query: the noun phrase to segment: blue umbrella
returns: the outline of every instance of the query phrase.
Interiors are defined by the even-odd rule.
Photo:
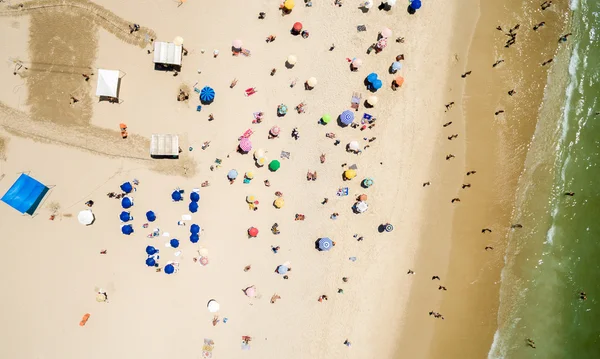
[[[122,211],[119,217],[122,222],[126,222],[133,219],[130,214],[129,212],[123,211]]]
[[[174,248],[178,248],[179,246],[179,240],[175,239],[171,239],[170,242],[171,247]]]
[[[209,103],[213,101],[215,97],[216,93],[215,92],[211,87],[206,86],[201,90],[200,95],[200,101],[204,103]]]
[[[146,248],[146,253],[149,255],[153,255],[157,253],[158,251],[155,247],[148,245]]]
[[[234,169],[233,169],[229,171],[227,175],[228,178],[234,180],[232,179],[236,179],[238,175],[238,172]]]
[[[120,187],[123,192],[128,193],[132,192],[133,188],[132,184],[129,182],[124,182]]]
[[[391,66],[393,71],[397,71],[401,69],[402,68],[402,64],[400,62],[396,61],[397,62],[393,62]]]
[[[354,118],[354,112],[353,112],[349,110],[345,110],[340,116],[341,123],[347,126],[348,125],[349,125],[353,122]]]
[[[173,201],[180,201],[182,200],[182,196],[180,192],[178,191],[174,191],[171,196]]]
[[[154,212],[153,211],[149,211],[146,213],[146,217],[149,222],[152,222],[156,220],[156,216]]]
[[[167,264],[164,268],[164,272],[167,274],[173,274],[175,270],[174,266],[171,264]]]
[[[282,274],[282,275],[287,273],[289,269],[287,266],[281,265],[277,267],[277,273]]]
[[[199,240],[199,235],[196,233],[192,233],[190,236],[190,241],[193,243],[197,243]]]
[[[417,10],[421,8],[421,4],[422,5],[420,0],[414,0],[410,3],[410,7],[415,10]]]
[[[190,231],[192,234],[196,234],[200,232],[201,229],[199,225],[195,224],[192,224],[190,227]]]
[[[129,235],[134,232],[133,227],[130,225],[123,225],[121,228],[123,234],[128,235]]]
[[[122,200],[122,207],[126,209],[132,207],[133,205],[133,201],[128,197],[124,197]]]
[[[193,202],[198,202],[200,200],[200,196],[199,193],[195,192],[191,192],[190,195],[190,200]]]
[[[370,83],[374,83],[372,82],[378,79],[378,75],[376,73],[372,73],[367,76],[367,81]]]
[[[382,81],[378,79],[376,80],[371,84],[373,89],[376,90],[380,89],[382,86]]]
[[[190,202],[189,207],[189,211],[192,213],[196,213],[199,207],[198,203],[196,202]]]
[[[318,242],[318,247],[320,251],[329,251],[333,245],[333,243],[331,239],[326,237],[322,238],[320,238]]]
[[[150,267],[154,267],[156,264],[156,262],[154,258],[150,257],[146,259],[146,265]]]

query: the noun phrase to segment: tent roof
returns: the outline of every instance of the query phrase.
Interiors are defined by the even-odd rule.
[[[170,134],[153,134],[151,139],[150,154],[152,156],[166,156],[179,157],[179,149],[178,136]]]
[[[153,62],[158,63],[176,65],[182,65],[182,52],[183,50],[182,45],[177,45],[173,43],[162,42],[158,42],[154,41],[154,58]]]
[[[4,195],[1,200],[21,213],[27,213],[33,216],[33,214],[41,202],[46,193],[48,192],[49,188],[26,174],[21,174],[21,175]]]
[[[99,69],[98,74],[98,78],[96,94],[98,96],[105,96],[117,98],[118,96],[118,89],[120,72],[117,70],[111,70]]]

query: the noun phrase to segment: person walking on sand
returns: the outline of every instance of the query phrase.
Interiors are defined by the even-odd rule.
[[[536,31],[541,27],[543,27],[545,24],[545,22],[543,21],[537,24],[533,27],[533,30]]]
[[[452,121],[450,121],[444,124],[443,123],[443,127],[447,127],[452,124]]]
[[[476,174],[476,171],[469,171],[465,174],[468,176],[474,174]]]
[[[488,250],[492,250],[495,249],[491,246],[487,246],[484,248],[487,252]]]
[[[453,140],[453,139],[458,137],[458,134],[454,134],[450,136],[448,136],[448,140]]]
[[[508,91],[508,95],[510,96],[514,96],[512,95],[516,94],[516,91],[514,89],[510,89],[512,90]]]
[[[493,67],[494,68],[499,65],[499,64],[504,62],[504,60],[502,59],[497,61],[492,65]]]
[[[530,347],[534,349],[536,348],[535,342],[532,339],[528,338],[526,340],[526,344]]]
[[[522,228],[524,227],[520,224],[515,224],[511,225],[511,228],[515,229],[516,228]]]
[[[549,1],[544,1],[541,5],[541,9],[542,11],[545,10],[552,5],[552,1],[551,0]]]
[[[428,181],[423,183],[423,187],[429,186],[430,184],[430,182]]]
[[[409,269],[407,273],[408,274],[415,274],[415,272],[413,270]]]
[[[450,160],[451,159],[456,157],[452,154],[448,154],[446,157],[446,160]]]
[[[441,280],[439,276],[435,275],[433,277],[432,275],[432,280],[437,280],[435,279],[440,280]]]
[[[471,187],[471,184],[463,184],[462,187],[462,189],[469,188]]]
[[[453,198],[451,201],[451,203],[459,202],[461,201],[460,198],[456,197],[457,198]]]
[[[553,61],[552,57],[551,59],[545,61],[540,65],[543,66],[544,66],[548,64],[553,62]]]
[[[495,114],[496,116],[505,112],[504,110],[499,110],[495,112]]]
[[[445,105],[446,109],[446,111],[450,110],[455,103],[456,102],[451,102]]]
[[[481,230],[481,233],[485,233],[487,232],[491,233],[492,231],[492,230],[488,228],[485,228]]]
[[[472,73],[472,71],[468,71],[466,72],[460,76],[463,78],[465,78]]]
[[[558,41],[559,43],[564,42],[566,42],[568,38],[568,37],[572,35],[572,33],[568,33],[566,34],[561,36]]]
[[[575,194],[574,192],[566,192],[564,195],[573,197]]]
[[[438,290],[442,290],[447,291],[447,288],[445,286],[441,286],[441,284],[438,289]]]

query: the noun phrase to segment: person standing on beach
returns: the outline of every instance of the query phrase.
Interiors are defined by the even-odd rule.
[[[432,275],[432,280],[437,280],[435,279],[440,280],[441,280],[439,276],[435,275],[433,277]]]
[[[541,5],[541,10],[545,10],[551,6],[552,5],[552,1],[551,0],[549,1],[544,1]]]
[[[459,202],[461,201],[460,198],[456,197],[457,198],[453,198],[451,201],[451,203]]]
[[[536,347],[535,343],[532,339],[528,338],[526,340],[527,345],[530,346],[530,347],[535,349]]]
[[[468,176],[474,174],[476,174],[476,171],[469,171],[465,174]]]
[[[543,21],[539,23],[533,27],[533,30],[536,31],[541,27],[543,27],[545,24],[545,22]]]
[[[504,110],[498,110],[500,111],[496,111],[495,114],[496,116],[505,112]]]
[[[448,154],[446,157],[446,160],[450,160],[451,159],[456,157],[452,154]]]
[[[481,230],[481,233],[485,233],[487,232],[491,233],[492,231],[492,230],[488,228],[485,228]]]
[[[508,90],[508,95],[511,96],[512,96],[517,92],[513,89],[512,88],[509,92]]]
[[[466,72],[460,76],[463,78],[465,78],[472,73],[472,71],[468,71]]]
[[[574,192],[566,192],[564,195],[573,197],[575,194]]]

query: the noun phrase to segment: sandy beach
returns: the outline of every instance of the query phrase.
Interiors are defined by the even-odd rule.
[[[504,36],[494,32],[493,9],[473,1],[428,1],[412,16],[401,2],[388,11],[359,9],[359,2],[298,4],[283,17],[277,1],[205,3],[195,0],[179,1],[53,0],[0,5],[0,47],[6,58],[0,81],[0,195],[6,192],[23,171],[51,188],[33,216],[22,215],[2,202],[0,216],[5,236],[4,306],[0,313],[5,344],[0,349],[2,358],[202,357],[205,340],[214,342],[214,358],[395,358],[466,357],[460,350],[474,335],[482,340],[469,348],[468,357],[484,357],[496,327],[497,285],[502,259],[502,238],[508,229],[493,226],[495,240],[470,247],[490,217],[508,220],[511,203],[493,189],[500,180],[507,194],[513,190],[522,167],[522,156],[505,166],[494,166],[502,146],[525,145],[533,132],[527,130],[512,142],[503,142],[501,125],[486,127],[476,119],[496,105],[504,88],[482,93],[503,76],[474,80],[495,59],[490,38]],[[179,35],[187,52],[179,73],[154,70],[152,41],[170,42]],[[335,118],[349,108],[354,91],[363,95],[355,124],[367,113],[378,119],[374,127],[365,129],[318,124],[325,113]],[[105,195],[134,179],[138,180],[132,209],[134,234],[121,235],[120,201]],[[120,70],[120,103],[99,102],[95,95],[98,69]],[[148,153],[152,134],[178,134],[182,151],[178,160],[152,159]],[[362,104],[372,93],[365,88],[365,77],[374,71],[383,82],[373,109]],[[255,166],[251,152],[263,148],[268,159],[282,162],[277,172]],[[385,27],[393,32],[381,53],[365,53]],[[188,211],[189,194],[199,188],[199,210],[183,225],[177,224]],[[214,88],[216,99],[197,112],[200,101],[195,91],[206,86]],[[159,272],[144,264],[148,244],[160,249]],[[84,227],[76,217],[93,199],[94,224]],[[253,148],[248,154],[237,153],[238,138],[250,129]],[[361,214],[352,213],[356,196],[367,194],[369,209]],[[252,56],[232,56],[232,40],[240,39]],[[315,240],[329,236],[336,244],[330,251],[316,251]],[[469,194],[461,190],[466,171],[477,169]],[[189,229],[192,223],[202,226],[199,243],[191,243]],[[397,75],[387,72],[398,54],[406,56]],[[301,22],[309,37],[290,35],[294,22]],[[358,141],[363,152],[358,155],[344,151],[350,141]],[[344,182],[343,171],[356,164],[358,177]],[[170,195],[176,187],[185,190],[183,202],[173,202]],[[179,270],[171,276],[163,272],[168,261],[177,261]],[[282,263],[291,268],[287,280],[273,271]],[[395,92],[389,86],[399,73],[406,82]],[[221,305],[217,314],[207,311],[207,303],[214,298]],[[475,213],[482,213],[466,234],[466,218]],[[286,204],[281,210],[272,206],[279,191]],[[144,227],[148,210],[156,212],[157,220]],[[349,60],[362,58],[360,69],[351,72]],[[258,210],[250,210],[246,196],[256,196]],[[198,264],[199,251],[208,252],[209,264]],[[190,93],[188,101],[176,101],[180,88]],[[226,174],[234,168],[240,176],[230,185]],[[278,138],[267,137],[273,125],[282,128]],[[312,76],[319,81],[311,91],[303,83]],[[276,115],[280,103],[290,108],[284,118]],[[242,289],[254,286],[258,295],[248,298]],[[119,123],[127,123],[128,138],[121,138]],[[177,249],[164,246],[174,237],[182,243]],[[306,181],[307,170],[319,173],[317,181]],[[431,310],[445,314],[444,321],[426,315]],[[380,232],[380,224],[393,223],[393,232]],[[474,316],[466,311],[483,294]],[[253,112],[264,112],[262,123],[253,123]],[[252,337],[249,351],[242,350],[244,336]],[[374,178],[374,186],[361,188],[363,178]],[[97,302],[98,291],[106,292],[109,302]],[[291,54],[299,60],[293,67],[284,64]],[[256,239],[247,235],[250,226],[260,230]],[[525,99],[541,100],[541,88]],[[91,314],[83,327],[77,324],[85,313]],[[491,254],[482,249],[489,243],[497,247]],[[473,75],[464,80],[459,75],[472,68]],[[253,180],[242,183],[246,172],[253,172]],[[348,196],[335,195],[342,187],[348,187]],[[243,90],[254,87],[257,93],[246,97]],[[306,104],[303,114],[293,110],[300,103]],[[272,224],[277,223],[281,234],[270,233]],[[131,24],[140,24],[140,31],[129,33]],[[437,285],[448,285],[448,292],[437,291]],[[160,236],[147,236],[158,227]],[[290,137],[297,128],[299,139]]]

